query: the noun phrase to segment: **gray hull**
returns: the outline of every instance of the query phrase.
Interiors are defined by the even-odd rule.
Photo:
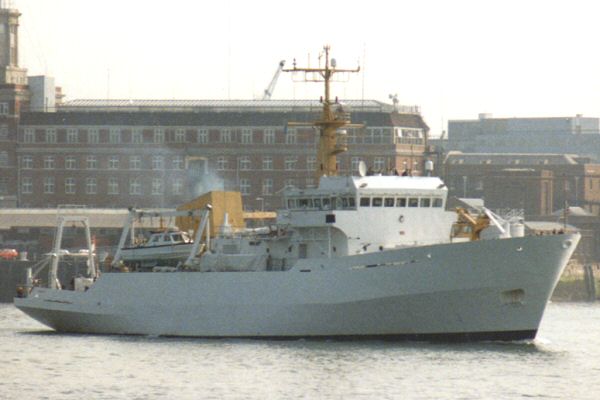
[[[382,337],[420,339],[527,339],[535,336],[548,300],[564,268],[580,238],[579,234],[535,236],[408,248],[346,257],[305,260],[289,271],[237,272],[104,273],[86,293],[35,288],[28,298],[15,298],[15,306],[56,331],[111,334],[140,334],[208,337],[252,337],[275,338],[319,337],[362,338]]]

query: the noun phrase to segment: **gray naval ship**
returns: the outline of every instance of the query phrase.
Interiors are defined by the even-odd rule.
[[[534,338],[551,294],[581,237],[576,231],[544,235],[525,235],[522,221],[505,221],[482,207],[476,216],[464,210],[446,211],[448,189],[438,177],[367,175],[363,164],[357,176],[336,176],[335,161],[344,127],[351,126],[348,112],[329,98],[329,78],[338,70],[329,60],[327,47],[324,68],[318,70],[326,85],[322,117],[315,125],[321,130],[317,159],[319,184],[315,189],[286,189],[284,208],[278,212],[275,225],[261,229],[234,229],[225,225],[218,236],[210,238],[208,223],[210,207],[204,208],[190,254],[175,267],[158,267],[146,272],[119,272],[116,256],[113,271],[100,273],[91,262],[88,277],[76,277],[72,290],[62,289],[56,278],[56,268],[50,268],[47,288],[33,285],[31,279],[14,301],[18,309],[59,332],[250,338],[383,338],[421,340],[517,340]],[[294,65],[293,72],[305,71]]]

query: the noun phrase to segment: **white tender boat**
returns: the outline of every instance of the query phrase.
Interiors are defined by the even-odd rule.
[[[336,131],[350,122],[344,114],[333,112],[328,92],[329,63],[326,52],[324,116],[316,125],[322,128],[318,159],[320,180],[317,188],[285,191],[285,208],[279,212],[275,226],[261,230],[235,232],[224,228],[217,238],[200,242],[210,210],[206,208],[190,254],[182,267],[144,272],[90,272],[94,281],[83,290],[61,290],[52,283],[55,276],[50,276],[51,286],[27,288],[22,297],[15,298],[15,305],[24,312],[57,331],[87,333],[262,338],[384,338],[426,340],[509,340],[534,338],[549,298],[580,238],[579,232],[539,236],[525,236],[517,223],[504,222],[483,208],[478,219],[471,218],[472,237],[458,241],[452,239],[453,226],[457,226],[457,212],[446,211],[447,189],[440,178],[401,176],[335,176]]]
[[[148,239],[138,243],[121,249],[121,259],[126,262],[132,264],[145,265],[149,263],[152,265],[163,263],[183,261],[187,258],[193,245],[193,241],[186,232],[174,230],[164,230],[166,231],[153,232]]]

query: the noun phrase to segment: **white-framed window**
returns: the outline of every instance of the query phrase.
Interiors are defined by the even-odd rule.
[[[240,170],[244,170],[244,171],[252,169],[251,168],[251,161],[249,156],[243,156],[238,159],[239,167]]]
[[[77,143],[78,143],[78,132],[76,128],[69,128],[67,129],[66,142],[70,144]]]
[[[46,169],[54,169],[55,167],[55,157],[52,155],[48,155],[43,157],[43,168]]]
[[[266,128],[263,133],[263,143],[266,144],[274,144],[275,142],[275,129],[271,128]]]
[[[272,156],[264,156],[262,159],[262,169],[265,170],[273,170],[273,160]]]
[[[77,168],[77,161],[76,157],[72,156],[66,156],[65,159],[65,169],[69,170],[73,170]]]
[[[88,144],[98,144],[99,142],[99,130],[96,128],[89,128],[87,132],[87,140]]]
[[[202,128],[197,131],[197,143],[201,143],[204,144],[208,143],[209,135],[208,129],[204,128]]]
[[[9,115],[9,104],[6,102],[0,102],[0,115]]]
[[[357,174],[361,159],[360,157],[352,157],[351,160],[351,166],[350,173],[353,174]]]
[[[8,152],[6,151],[0,151],[0,167],[7,167],[9,163],[9,159]]]
[[[185,143],[186,141],[186,130],[182,128],[179,128],[175,130],[175,132],[174,141],[177,143]]]
[[[4,177],[0,177],[0,194],[7,194],[8,192],[8,178]]]
[[[112,144],[120,144],[121,142],[121,130],[118,128],[110,128],[109,131],[109,143]]]
[[[297,142],[297,132],[296,128],[288,128],[285,134],[285,143],[288,144],[296,144]]]
[[[129,194],[132,195],[141,195],[142,193],[141,179],[137,177],[133,177],[135,178],[130,178],[129,183]]]
[[[56,129],[54,128],[47,128],[45,132],[45,142],[48,143],[55,143],[57,142],[57,138]]]
[[[241,194],[244,196],[246,196],[250,194],[251,185],[250,184],[250,180],[245,178],[241,178],[239,183],[240,187],[239,189]]]
[[[22,177],[21,180],[21,193],[24,194],[32,194],[33,192],[33,182],[31,177]]]
[[[86,157],[86,169],[97,169],[98,167],[98,161],[96,156],[94,155],[90,155]]]
[[[152,181],[152,195],[162,195],[163,193],[163,180],[160,178],[153,178]]]
[[[119,194],[119,186],[118,179],[115,177],[110,177],[108,180],[108,194],[111,195],[115,195]]]
[[[33,167],[33,156],[29,155],[23,155],[21,159],[21,168],[24,169],[32,169]]]
[[[181,178],[177,178],[173,180],[172,189],[174,195],[181,195],[183,191],[183,179]]]
[[[224,156],[219,156],[217,159],[217,170],[226,170],[228,167],[228,161],[226,157]]]
[[[55,190],[55,178],[53,177],[44,177],[43,182],[43,193],[46,194],[54,194]]]
[[[284,188],[296,187],[296,180],[293,178],[288,178],[284,180]]]
[[[183,170],[184,168],[184,157],[182,156],[173,156],[172,161],[172,168],[175,170]]]
[[[154,133],[153,142],[156,144],[163,144],[165,141],[165,132],[163,128],[156,128],[154,129]]]
[[[132,170],[140,170],[141,168],[141,156],[130,156],[129,161],[129,169]]]
[[[120,161],[119,156],[112,155],[114,156],[110,156],[108,160],[108,169],[112,170],[116,170],[119,169],[119,163]]]
[[[25,128],[24,131],[23,139],[24,143],[35,143],[35,130],[32,128]]]
[[[373,163],[373,168],[376,173],[379,172],[381,172],[385,170],[385,158],[383,157],[375,157]]]
[[[231,143],[232,138],[232,134],[231,129],[227,128],[222,128],[220,131],[220,142],[223,143]]]
[[[0,124],[0,141],[7,140],[8,138],[8,125],[4,124]]]
[[[307,156],[306,161],[306,169],[310,171],[314,171],[316,168],[316,156]]]
[[[86,178],[85,185],[85,193],[88,194],[97,194],[97,179],[95,178]]]
[[[164,168],[164,157],[161,155],[156,155],[152,157],[152,169],[155,170],[163,170]]]
[[[244,144],[251,144],[253,141],[253,130],[250,128],[242,128],[241,135],[241,143]]]
[[[297,161],[297,157],[295,156],[286,156],[284,160],[284,169],[287,171],[291,171],[296,169]]]
[[[305,187],[308,188],[313,188],[315,187],[315,183],[314,178],[306,178],[305,183]]]
[[[132,138],[131,140],[133,144],[141,144],[144,142],[143,137],[143,130],[140,128],[134,128],[132,131]]]
[[[76,192],[76,185],[75,178],[70,177],[66,177],[64,183],[65,181],[65,194],[75,194]]]
[[[267,178],[262,180],[262,195],[271,195],[273,191],[273,181],[271,178]]]

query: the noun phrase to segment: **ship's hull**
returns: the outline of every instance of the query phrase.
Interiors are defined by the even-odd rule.
[[[16,307],[57,331],[111,334],[135,334],[212,337],[292,338],[305,337],[372,338],[451,340],[513,340],[534,338],[547,302],[580,237],[576,234],[492,240],[391,250],[371,254],[316,260],[300,260],[298,266],[288,271],[234,272],[106,273],[86,292],[63,291],[37,288],[26,298],[15,298]]]

